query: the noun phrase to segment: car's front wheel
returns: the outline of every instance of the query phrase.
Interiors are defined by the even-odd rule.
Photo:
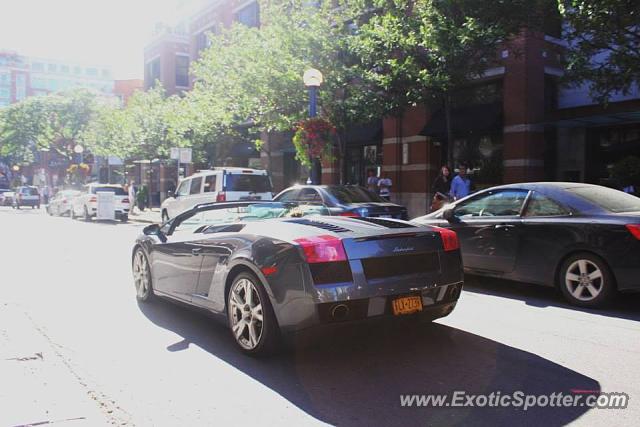
[[[574,305],[584,307],[600,307],[604,305],[612,298],[615,293],[615,289],[614,279],[607,266],[599,257],[588,253],[580,253],[570,257],[564,262],[560,271],[559,284],[565,299]]]
[[[236,343],[244,353],[251,355],[264,355],[272,353],[277,349],[279,342],[279,328],[269,298],[260,280],[251,273],[243,272],[234,278],[227,297],[227,307],[229,326]]]
[[[138,248],[134,253],[132,267],[137,300],[141,302],[149,302],[155,297],[152,289],[152,281],[150,268],[147,256],[141,248]]]

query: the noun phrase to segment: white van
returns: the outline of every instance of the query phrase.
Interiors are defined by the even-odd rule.
[[[163,222],[201,203],[247,200],[271,200],[273,196],[271,182],[266,170],[260,170],[245,168],[223,167],[199,172],[181,180],[175,193],[162,202],[161,208]]]

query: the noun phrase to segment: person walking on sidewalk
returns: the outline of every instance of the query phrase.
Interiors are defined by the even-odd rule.
[[[467,170],[468,166],[462,162],[459,167],[459,171],[457,176],[451,181],[451,187],[450,194],[453,200],[458,200],[470,194],[472,185],[471,180],[467,175]]]
[[[130,213],[133,214],[136,203],[136,199],[135,182],[136,181],[132,180],[126,185],[127,189],[130,206]]]
[[[443,165],[438,175],[434,181],[432,186],[433,200],[432,198],[431,212],[435,211],[439,209],[450,200],[449,196],[451,189],[451,172],[448,165]]]
[[[379,191],[379,195],[384,199],[387,201],[390,201],[390,189],[392,185],[392,180],[383,174],[380,179],[378,181]]]

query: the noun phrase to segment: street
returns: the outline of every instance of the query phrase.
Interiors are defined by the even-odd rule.
[[[622,295],[605,311],[570,308],[554,290],[505,281],[469,278],[454,314],[426,326],[396,324],[345,330],[267,359],[245,357],[236,349],[227,327],[200,313],[163,301],[146,305],[137,304],[130,271],[132,242],[144,223],[86,222],[47,216],[43,210],[0,208],[0,263],[2,295],[0,299],[0,427],[51,422],[63,425],[313,425],[326,424],[346,426],[397,425],[564,425],[568,423],[595,426],[636,424],[640,416],[640,295]],[[460,390],[475,394],[522,391],[529,395],[580,390],[627,393],[630,397],[627,409],[590,409],[585,407],[541,408],[408,408],[400,406],[400,394],[451,393]]]

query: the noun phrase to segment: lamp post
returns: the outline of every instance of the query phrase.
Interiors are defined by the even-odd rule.
[[[74,151],[75,153],[80,155],[80,159],[79,163],[83,163],[83,155],[84,149],[82,145],[78,144],[76,144],[74,148]]]
[[[309,117],[312,118],[316,117],[317,113],[317,90],[323,82],[323,75],[319,70],[311,68],[305,71],[303,75],[303,81],[309,92]],[[311,183],[314,185],[320,184],[321,178],[321,165],[319,159],[311,158],[311,154],[309,154],[311,163],[310,172]]]

